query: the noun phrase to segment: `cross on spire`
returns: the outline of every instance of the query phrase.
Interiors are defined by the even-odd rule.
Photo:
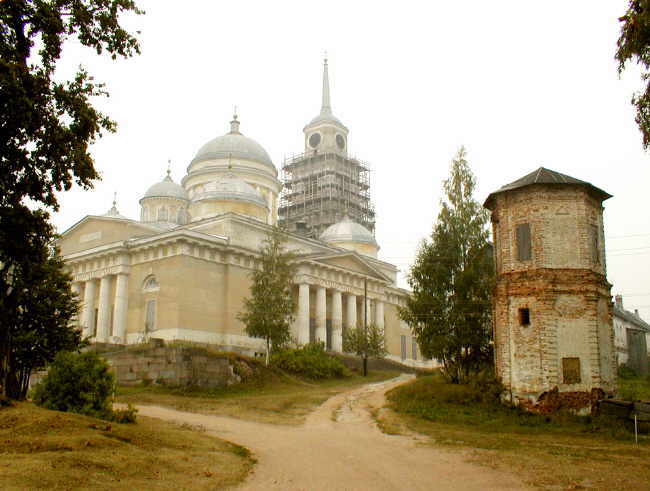
[[[329,79],[328,72],[328,63],[327,52],[325,52],[324,59],[323,77],[322,98],[322,104],[320,114],[323,115],[331,115],[332,113],[330,97]]]

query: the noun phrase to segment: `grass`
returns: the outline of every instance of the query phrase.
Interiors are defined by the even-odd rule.
[[[599,418],[579,417],[566,413],[561,413],[552,417],[534,415],[487,400],[485,396],[468,387],[446,384],[438,375],[419,378],[412,383],[396,388],[388,393],[390,411],[381,411],[378,416],[380,427],[389,434],[415,432],[428,436],[428,444],[443,445],[466,452],[471,460],[491,467],[505,469],[520,475],[530,485],[546,487],[558,486],[571,489],[583,487],[602,489],[649,489],[650,437],[641,434],[638,446],[634,444],[633,435],[618,421]]]
[[[639,400],[650,401],[650,376],[643,377],[633,376],[619,376],[618,383],[618,389],[619,397],[626,400],[635,401]]]
[[[179,388],[160,386],[134,387],[119,387],[117,402],[136,404],[165,406],[184,411],[208,414],[216,414],[265,423],[292,425],[301,424],[308,413],[332,396],[356,386],[388,379],[400,374],[394,371],[373,371],[366,377],[355,374],[349,377],[316,381],[308,381],[287,375],[277,370],[267,370],[263,376],[249,382],[227,387],[210,389],[193,387]]]
[[[29,403],[18,403],[12,407],[0,408],[0,489],[12,490],[37,489],[213,489],[236,484],[243,480],[255,462],[246,448],[199,432],[195,428],[183,427],[139,416],[136,424],[121,425],[75,414],[46,410]]]

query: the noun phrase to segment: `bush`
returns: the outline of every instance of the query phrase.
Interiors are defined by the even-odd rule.
[[[47,374],[35,388],[33,395],[33,399],[36,404],[47,409],[77,413],[104,419],[113,419],[110,398],[114,391],[115,385],[115,380],[106,361],[93,352],[80,353],[60,352],[50,366]]]
[[[113,411],[112,420],[118,423],[125,424],[135,423],[138,410],[130,404],[128,404],[127,408]]]
[[[325,352],[324,343],[320,342],[316,343],[310,343],[298,349],[286,349],[272,356],[271,364],[287,372],[314,380],[332,378],[337,378],[348,376],[349,373],[341,361],[329,355]]]
[[[635,370],[631,368],[624,364],[623,364],[618,367],[618,377],[626,380],[633,379],[637,377],[637,374]]]

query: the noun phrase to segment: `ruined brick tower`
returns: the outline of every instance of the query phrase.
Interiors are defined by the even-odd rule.
[[[494,330],[496,370],[513,402],[533,405],[550,397],[571,402],[568,406],[578,409],[585,407],[602,391],[608,393],[614,391],[616,370],[612,319],[611,286],[606,279],[602,202],[612,196],[591,184],[544,168],[540,168],[532,173],[491,193],[483,205],[492,211],[493,236],[495,249],[496,283],[494,295]]]

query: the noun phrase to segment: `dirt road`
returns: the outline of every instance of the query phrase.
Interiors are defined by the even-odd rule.
[[[462,454],[420,445],[414,437],[385,435],[377,428],[370,414],[370,409],[383,407],[385,391],[408,380],[411,376],[403,375],[395,379],[369,385],[332,397],[310,415],[303,426],[291,427],[244,421],[232,418],[183,412],[159,407],[138,406],[141,415],[202,426],[210,433],[250,448],[258,461],[254,471],[238,489],[253,490],[445,490],[526,489],[525,485],[511,475],[466,462]]]

